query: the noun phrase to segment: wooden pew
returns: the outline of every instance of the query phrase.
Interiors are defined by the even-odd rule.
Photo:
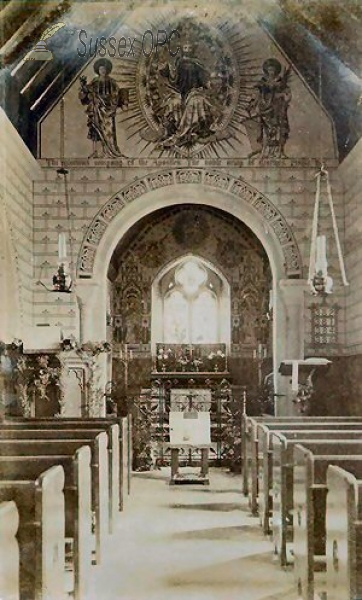
[[[326,589],[329,600],[356,600],[362,598],[362,478],[360,468],[348,466],[348,472],[338,466],[329,466],[327,472],[327,485],[328,489],[327,500],[326,528],[327,532],[326,548],[327,562],[327,584]]]
[[[302,445],[295,445],[294,452],[294,492],[293,531],[294,569],[299,595],[305,600],[313,600],[315,593],[322,597],[326,591],[326,499],[328,490],[327,483],[327,469],[330,464],[337,465],[345,469],[353,469],[362,476],[362,455],[352,455],[344,456],[332,454],[324,455],[317,455]]]
[[[358,428],[358,422],[350,421],[336,421],[328,420],[327,424],[320,421],[314,421],[310,419],[306,422],[296,421],[291,421],[287,423],[277,423],[273,422],[268,424],[264,424],[256,422],[252,424],[252,431],[250,439],[250,452],[251,456],[249,474],[249,504],[253,515],[258,515],[259,476],[259,469],[263,462],[263,454],[264,448],[263,444],[259,439],[260,436],[269,436],[269,432],[273,431],[296,430],[314,430],[318,431],[326,428],[328,423],[328,429],[332,429],[339,430],[340,428],[353,430]],[[362,421],[360,425],[362,430]]]
[[[25,423],[23,428],[7,426],[5,427],[0,425],[0,439],[40,439],[64,439],[83,440],[87,441],[88,438],[94,437],[105,429],[102,427],[95,428],[61,427],[59,425],[45,428],[43,425],[32,427],[32,424]],[[109,485],[109,532],[112,533],[116,524],[120,501],[119,496],[120,485],[119,482],[119,474],[120,470],[119,461],[119,428],[118,424],[112,424],[107,427],[108,445],[108,461],[109,473],[108,477]]]
[[[293,517],[294,451],[294,446],[301,442],[294,439],[288,440],[281,433],[273,432],[273,531],[274,551],[279,555],[281,565],[285,566],[293,561]],[[338,440],[303,440],[303,446],[309,449],[314,453],[320,455],[346,455],[362,453],[362,441],[352,440],[339,438]]]
[[[260,520],[263,530],[266,535],[271,532],[271,526],[270,522],[272,514],[273,460],[273,429],[264,425],[258,425],[258,447],[259,451],[257,467],[258,487],[258,497],[256,501]],[[362,439],[362,423],[354,425],[341,423],[336,425],[335,423],[327,423],[324,427],[320,426],[312,429],[305,429],[303,425],[298,429],[284,430],[279,432],[289,439],[325,439],[329,438],[340,437],[343,430],[347,433],[342,436],[357,440]]]
[[[71,456],[58,455],[48,456],[0,457],[0,480],[37,479],[42,472],[57,464],[61,465],[64,471],[65,479],[64,491],[65,501],[65,531],[66,541],[73,542],[72,565],[72,570],[74,574],[74,600],[87,600],[89,589],[89,582],[91,574],[92,554],[92,532],[91,489],[91,452],[89,446],[82,446]]]
[[[112,438],[112,447],[114,447],[115,442],[114,438],[115,434],[114,424],[118,426],[118,452],[113,451],[116,458],[112,462],[114,469],[112,480],[119,485],[118,500],[119,510],[123,511],[123,505],[124,489],[127,483],[123,473],[123,465],[125,461],[124,446],[128,441],[123,438],[124,434],[127,430],[126,422],[126,418],[111,417],[97,418],[78,418],[74,417],[60,418],[49,417],[39,418],[8,418],[3,421],[0,420],[0,427],[13,429],[18,428],[22,429],[24,425],[29,426],[34,429],[38,427],[53,428],[66,428],[89,429],[99,428],[107,432],[111,443]],[[113,516],[116,516],[116,506],[113,509]],[[118,473],[114,471],[118,462]]]
[[[64,574],[65,566],[64,550],[65,536],[64,496],[63,492],[64,480],[64,472],[61,466],[57,465],[41,474],[36,480],[0,481],[0,501],[15,501],[19,514],[19,523],[18,536],[20,555],[20,600],[64,600],[65,590]]]
[[[19,569],[20,565],[19,548],[17,537],[19,522],[19,517],[18,510],[14,501],[0,502],[0,598],[3,600],[19,600]]]
[[[347,423],[350,422],[362,422],[362,417],[349,417],[347,416],[333,417],[324,416],[320,417],[298,416],[275,417],[267,415],[263,416],[251,417],[244,413],[242,416],[241,425],[241,439],[242,461],[242,470],[243,492],[246,497],[249,492],[249,467],[251,459],[251,441],[254,434],[255,437],[255,429],[258,423],[273,425],[279,424],[282,425],[294,422],[299,423],[305,423],[312,422],[325,424],[329,422],[333,422],[343,421]]]
[[[101,432],[93,438],[80,440],[0,440],[0,456],[53,455],[73,455],[79,447],[86,445],[90,445],[92,456],[91,460],[92,482],[92,508],[95,518],[96,558],[97,565],[101,562],[104,548],[109,527],[108,522],[109,518],[108,509],[108,504],[109,500],[108,493],[109,488],[108,481],[108,452],[107,447],[108,441],[106,432]]]

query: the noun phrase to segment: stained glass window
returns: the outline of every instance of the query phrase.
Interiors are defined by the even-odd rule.
[[[169,293],[164,300],[164,326],[165,332],[164,341],[168,343],[188,343],[189,339],[189,327],[188,316],[189,308],[187,299],[181,292],[176,289]]]
[[[208,270],[194,258],[186,261],[174,271],[173,281],[169,286],[164,298],[164,343],[217,343],[219,339],[219,328],[218,297],[214,290],[214,286],[209,280]]]
[[[214,293],[209,290],[204,290],[197,296],[191,304],[191,343],[216,343],[218,340],[218,312],[217,299]]]

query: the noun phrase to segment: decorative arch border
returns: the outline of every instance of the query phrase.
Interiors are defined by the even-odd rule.
[[[302,263],[299,250],[292,231],[282,214],[267,197],[241,178],[215,170],[188,168],[164,170],[146,175],[134,180],[110,198],[93,219],[83,239],[78,259],[77,272],[79,278],[92,278],[95,259],[98,246],[108,226],[123,208],[144,194],[162,188],[182,184],[196,184],[225,192],[250,205],[272,229],[280,245],[284,258],[285,273],[287,278],[300,278],[302,274]]]

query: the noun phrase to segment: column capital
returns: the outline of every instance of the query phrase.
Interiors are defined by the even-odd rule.
[[[77,301],[86,304],[90,302],[99,289],[100,285],[91,280],[77,280],[74,291],[77,298]]]

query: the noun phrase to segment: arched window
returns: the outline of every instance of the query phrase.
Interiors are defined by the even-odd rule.
[[[220,342],[220,321],[219,298],[222,286],[222,282],[216,274],[195,258],[188,258],[168,272],[160,282],[161,292],[163,299],[163,342],[182,344],[188,343],[201,344],[216,343]]]

